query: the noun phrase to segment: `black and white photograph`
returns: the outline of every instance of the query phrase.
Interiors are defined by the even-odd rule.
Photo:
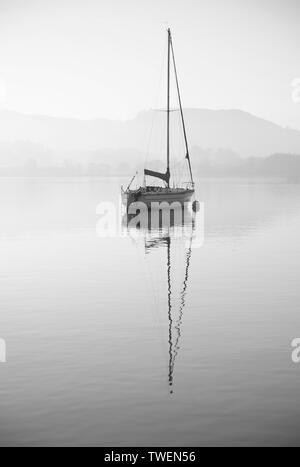
[[[100,461],[124,465],[167,463],[200,464],[200,447],[300,447],[300,0],[0,0],[0,447],[101,447]]]

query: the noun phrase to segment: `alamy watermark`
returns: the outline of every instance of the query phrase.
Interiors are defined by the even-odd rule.
[[[7,360],[6,359],[7,354],[6,351],[6,343],[4,339],[0,338],[0,363],[6,363]]]
[[[291,344],[291,345],[293,349],[291,356],[293,363],[297,364],[300,363],[300,338],[294,338]]]
[[[300,103],[300,77],[294,79],[291,84],[292,90],[292,99],[294,103]]]
[[[132,237],[149,234],[154,232],[156,236],[170,234],[174,238],[183,238],[188,246],[194,248],[201,248],[204,242],[204,221],[205,207],[203,202],[189,203],[169,202],[153,202],[149,205],[139,201],[131,203],[128,207],[124,207],[120,198],[119,203],[107,202],[101,202],[97,207],[96,212],[99,217],[96,228],[97,234],[99,238]]]

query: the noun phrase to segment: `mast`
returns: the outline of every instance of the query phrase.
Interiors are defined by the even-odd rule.
[[[167,75],[167,173],[169,176],[170,172],[170,60],[171,38],[171,32],[169,28],[168,30],[168,54]],[[167,183],[169,189],[170,185],[169,177]]]
[[[194,188],[194,183],[190,159],[189,149],[188,144],[185,124],[179,86],[176,66],[171,33],[170,29],[167,30],[168,36],[168,43],[167,78],[167,143],[167,168],[166,173],[157,172],[152,170],[144,169],[144,176],[151,176],[163,180],[166,184],[169,189],[170,187],[170,115],[171,111],[170,106],[170,81],[171,57],[173,63],[176,81],[177,92],[178,96],[179,103],[185,143],[186,154],[186,158],[188,161],[190,176],[192,185]]]
[[[186,153],[186,158],[188,161],[189,168],[192,185],[194,186],[194,183],[190,158],[188,142],[187,138],[186,129],[183,111],[181,98],[179,86],[177,70],[176,65],[174,52],[172,39],[170,29],[169,31],[169,38],[170,46],[172,54],[172,58],[174,69],[176,83],[178,98],[180,110],[182,124],[185,143]]]

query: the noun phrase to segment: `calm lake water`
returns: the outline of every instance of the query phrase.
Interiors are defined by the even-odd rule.
[[[110,201],[118,206],[120,179],[0,179],[0,281],[0,338],[5,339],[7,347],[7,364],[0,364],[0,445],[88,445],[121,446],[300,445],[300,366],[291,361],[291,341],[300,335],[300,186],[269,181],[225,180],[203,180],[199,187],[198,199],[205,203],[205,242],[190,248],[188,233],[182,239],[172,232],[159,238],[159,232],[130,232],[118,217],[115,226],[122,235],[101,239],[97,233],[98,216],[95,211],[99,203]],[[202,218],[199,212],[196,221],[196,232]]]

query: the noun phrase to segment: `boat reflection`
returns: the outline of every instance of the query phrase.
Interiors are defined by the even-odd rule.
[[[134,219],[134,215],[126,214],[123,217],[123,227],[130,236],[137,234],[143,238],[145,249],[145,255],[150,254],[152,250],[163,247],[166,251],[166,259],[165,263],[167,282],[167,306],[168,328],[168,350],[169,354],[168,365],[168,382],[170,394],[173,394],[175,366],[176,360],[180,350],[180,342],[182,334],[182,327],[184,312],[186,305],[186,301],[192,252],[193,236],[195,231],[196,219],[196,214],[190,211],[186,212],[184,206],[180,211],[174,212],[170,211],[169,216],[165,216],[160,212],[158,220],[153,223],[153,218],[158,214],[153,212],[149,209],[147,213],[144,213],[144,219]],[[179,302],[175,303],[173,299],[172,278],[172,246],[178,238],[182,240],[179,243],[184,254],[184,275],[180,291]]]

